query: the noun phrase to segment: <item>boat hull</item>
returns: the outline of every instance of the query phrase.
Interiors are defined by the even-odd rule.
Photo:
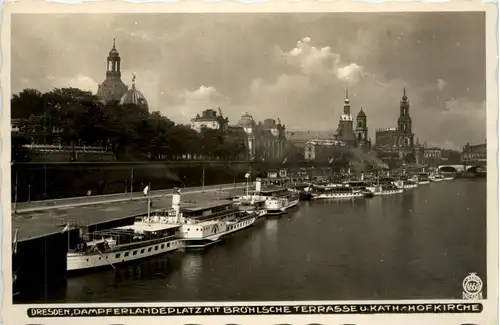
[[[364,197],[364,194],[362,193],[351,193],[347,194],[319,194],[314,196],[314,199],[348,199]]]
[[[112,268],[115,266],[129,262],[135,261],[160,255],[177,250],[183,247],[184,243],[181,239],[162,241],[149,245],[145,245],[138,247],[131,247],[126,249],[99,253],[86,254],[74,253],[71,252],[67,254],[67,270],[68,274],[84,271],[103,268],[107,267]]]
[[[380,196],[391,195],[399,194],[403,193],[403,189],[400,189],[396,190],[386,190],[378,192],[372,193],[376,196]]]
[[[215,234],[203,237],[197,238],[190,238],[188,237],[184,238],[184,243],[183,247],[185,250],[198,249],[202,249],[212,245],[218,242],[223,238],[231,234],[245,229],[249,227],[253,226],[258,217],[254,216],[255,217],[246,218],[240,221],[235,222],[226,224],[226,226],[223,231]]]

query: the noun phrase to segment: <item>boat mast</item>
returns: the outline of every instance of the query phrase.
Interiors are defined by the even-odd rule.
[[[150,221],[151,202],[150,190],[151,186],[149,182],[148,189],[148,225]]]

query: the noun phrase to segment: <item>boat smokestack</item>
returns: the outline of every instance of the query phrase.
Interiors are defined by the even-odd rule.
[[[177,216],[179,214],[181,201],[181,193],[180,188],[176,187],[174,187],[172,197],[172,207],[176,212]]]
[[[261,179],[259,178],[257,178],[255,182],[255,190],[256,192],[260,192],[261,190],[261,184],[262,186]]]

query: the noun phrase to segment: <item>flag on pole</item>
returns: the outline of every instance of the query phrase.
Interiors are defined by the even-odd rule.
[[[149,191],[149,186],[146,186],[143,191],[144,195],[148,195]]]
[[[69,221],[61,232],[62,233],[63,233],[69,230],[70,226],[70,225]]]
[[[287,162],[287,158],[289,157],[285,157],[282,163],[283,164],[285,164]]]
[[[247,172],[245,175],[245,178],[249,178],[250,177],[250,173]]]
[[[333,161],[333,157],[330,157],[329,159],[329,163],[330,165]]]

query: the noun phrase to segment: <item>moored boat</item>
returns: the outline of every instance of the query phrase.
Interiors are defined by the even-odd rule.
[[[309,184],[297,184],[289,187],[288,188],[289,191],[299,194],[299,200],[304,201],[308,201],[312,199],[311,188],[313,187]]]
[[[113,228],[106,230],[93,232],[83,236],[83,240],[74,250],[67,253],[67,271],[70,272],[108,267],[115,268],[115,265],[158,255],[173,251],[183,247],[183,241],[180,235],[180,225],[175,225],[164,223],[154,223],[147,221],[148,217],[140,218],[132,225]]]
[[[266,200],[265,203],[266,210],[268,215],[280,215],[290,208],[295,207],[298,203],[300,198],[298,193],[289,191],[287,188],[268,188],[260,191],[259,194]]]
[[[399,188],[392,184],[385,184],[383,185],[377,186],[376,185],[375,190],[373,193],[375,196],[390,195],[398,194],[403,193],[404,190],[401,188]]]
[[[430,182],[430,180],[428,174],[424,173],[420,173],[420,174],[414,176],[414,180],[419,184],[417,185],[422,185],[429,184]]]
[[[406,180],[404,181],[403,182],[403,189],[410,189],[418,187],[418,183],[412,180]]]
[[[317,190],[313,195],[313,199],[349,199],[364,197],[363,190],[359,189],[355,189],[351,187],[347,186],[339,187],[321,190]]]
[[[219,241],[225,236],[252,226],[258,217],[256,211],[242,211],[235,202],[228,200],[221,200],[197,203],[186,203],[181,206],[180,197],[180,191],[174,189],[174,194],[172,198],[172,209],[161,211],[167,218],[167,222],[181,225],[181,237],[184,243],[184,248],[188,249],[195,248],[203,248]]]
[[[440,182],[445,180],[444,176],[440,174],[435,174],[433,175],[432,175],[428,178],[433,182]]]

